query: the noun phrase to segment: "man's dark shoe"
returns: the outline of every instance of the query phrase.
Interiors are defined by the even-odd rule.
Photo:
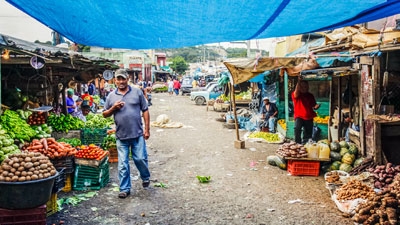
[[[145,188],[149,187],[150,183],[150,182],[148,179],[147,181],[143,181],[142,184],[143,188]]]
[[[123,199],[129,196],[130,194],[130,192],[120,192],[118,195],[119,198],[123,198]]]

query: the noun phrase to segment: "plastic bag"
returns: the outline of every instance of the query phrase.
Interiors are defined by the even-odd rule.
[[[321,134],[321,130],[318,126],[314,125],[313,127],[312,136],[312,140],[316,142],[320,139]]]

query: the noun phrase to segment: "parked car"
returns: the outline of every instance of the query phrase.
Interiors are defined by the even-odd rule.
[[[213,83],[215,84],[211,84],[206,90],[194,91],[191,92],[190,97],[192,101],[195,101],[196,105],[203,105],[205,102],[210,100],[211,99],[215,99],[224,93],[224,88],[223,86],[219,86],[218,83]]]
[[[191,92],[192,90],[192,92],[195,91],[204,91],[208,89],[212,84],[216,84],[218,82],[214,82],[214,81],[209,83],[204,87],[200,87],[192,88]]]
[[[192,90],[192,83],[193,79],[189,78],[185,78],[182,80],[181,87],[181,93],[182,95],[186,94],[190,94]]]

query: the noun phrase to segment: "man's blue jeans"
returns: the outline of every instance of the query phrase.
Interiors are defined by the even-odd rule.
[[[146,144],[143,136],[133,139],[125,140],[121,140],[117,139],[118,161],[118,172],[120,191],[130,192],[131,186],[130,168],[129,161],[129,154],[131,153],[134,162],[139,172],[140,176],[143,181],[148,181],[150,178],[150,172],[148,168],[148,157],[146,148]]]

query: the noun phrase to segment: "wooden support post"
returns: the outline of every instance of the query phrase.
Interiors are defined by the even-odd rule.
[[[245,142],[240,140],[238,125],[238,121],[237,117],[236,106],[235,96],[233,84],[230,83],[229,86],[231,95],[232,105],[234,116],[235,125],[236,135],[236,139],[234,143],[235,148],[237,148],[241,149],[245,148]]]

